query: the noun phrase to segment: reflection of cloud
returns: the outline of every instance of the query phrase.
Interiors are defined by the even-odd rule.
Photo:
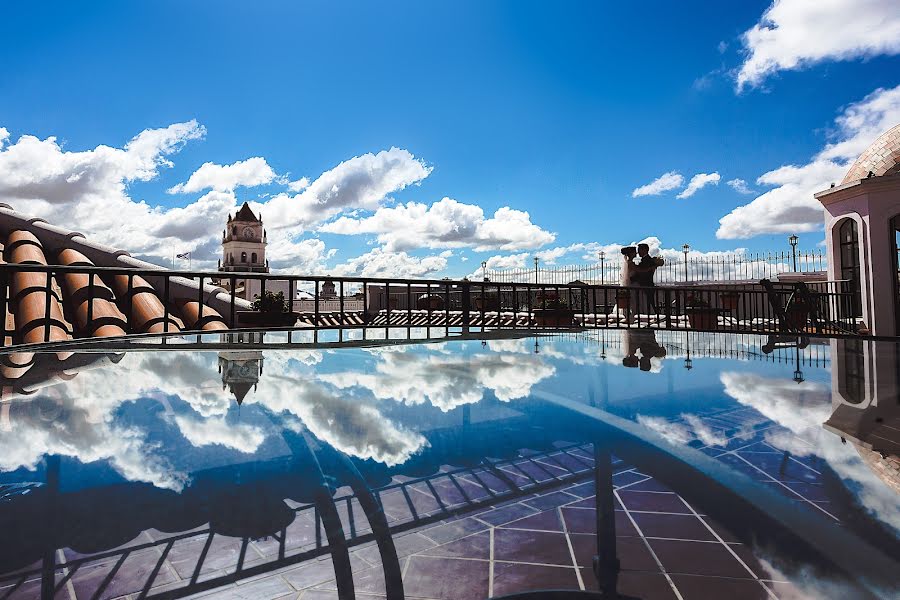
[[[831,394],[826,386],[811,382],[795,383],[789,380],[768,378],[749,373],[723,372],[720,376],[726,393],[740,403],[752,408],[791,432],[772,433],[766,436],[766,442],[779,449],[800,454],[814,454],[824,459],[835,472],[848,484],[847,489],[856,495],[861,505],[883,521],[900,531],[900,505],[895,492],[876,476],[862,460],[852,444],[842,444],[839,437],[827,433],[821,426],[831,415]]]
[[[321,385],[298,379],[279,376],[273,376],[262,381],[257,396],[265,406],[276,412],[286,412],[300,418],[313,435],[346,454],[364,459],[371,459],[391,466],[403,463],[428,443],[420,434],[399,427],[382,415],[376,407],[360,399],[347,395],[333,393]]]
[[[859,597],[859,590],[846,583],[832,579],[822,572],[804,568],[791,571],[789,576],[773,565],[772,561],[768,560],[755,550],[756,557],[761,567],[767,573],[765,578],[777,581],[789,581],[792,585],[787,589],[778,589],[778,596],[779,600],[804,600],[837,599],[847,599]],[[883,590],[884,593],[878,596],[885,598],[892,597],[891,590]]]
[[[507,401],[528,396],[532,386],[555,373],[555,368],[538,356],[517,354],[491,353],[466,356],[456,354],[440,355],[409,352],[385,352],[379,354],[380,359],[373,374],[356,371],[322,375],[321,379],[340,388],[360,387],[368,389],[377,399],[394,400],[408,404],[420,404],[428,402],[446,412],[458,406],[479,402],[487,388],[500,400]]]
[[[697,439],[706,446],[726,446],[729,440],[724,434],[715,431],[698,416],[694,414],[681,414],[682,422],[668,420],[661,417],[655,417],[638,414],[636,419],[639,424],[655,432],[672,444],[687,444]]]
[[[249,454],[255,452],[265,439],[265,434],[260,428],[242,423],[227,423],[223,417],[214,417],[203,419],[198,419],[179,415],[172,419],[182,434],[193,446],[198,447],[210,445],[219,445]]]
[[[76,458],[85,463],[108,460],[112,468],[128,480],[149,482],[158,487],[180,490],[187,476],[174,470],[166,460],[157,454],[157,446],[146,441],[146,435],[136,427],[120,427],[106,420],[93,421],[87,411],[74,405],[70,398],[61,395],[68,391],[64,385],[52,389],[53,399],[42,396],[15,405],[15,425],[0,437],[0,471],[9,471],[21,468],[34,470],[44,455],[57,455]],[[54,402],[62,409],[54,418],[40,418],[36,409],[38,403]]]

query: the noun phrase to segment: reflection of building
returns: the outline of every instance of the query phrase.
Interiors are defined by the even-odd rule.
[[[900,289],[898,285],[898,253],[900,249],[900,124],[878,138],[856,161],[840,184],[815,195],[826,209],[826,243],[828,251],[829,280],[847,280],[848,306],[842,308],[843,312],[851,311],[856,316],[860,316],[874,334],[894,336],[900,333]]]
[[[263,353],[260,349],[249,350],[225,351],[219,353],[219,371],[222,377],[223,390],[227,388],[235,396],[237,403],[241,404],[251,389],[255,390],[263,369]],[[258,345],[262,343],[264,332],[237,332],[222,334],[222,342],[232,344],[247,344]]]
[[[853,339],[835,339],[831,341],[832,355],[832,414],[824,424],[826,429],[853,443],[861,457],[876,474],[891,487],[900,492],[900,344]]]

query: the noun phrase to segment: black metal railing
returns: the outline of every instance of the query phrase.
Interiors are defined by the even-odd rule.
[[[764,282],[743,285],[628,287],[609,285],[510,283],[460,280],[390,279],[251,273],[233,273],[25,264],[0,264],[0,289],[8,290],[18,273],[45,273],[40,298],[49,305],[52,297],[60,300],[67,322],[74,323],[72,303],[55,280],[69,273],[88,275],[92,284],[87,287],[88,311],[101,286],[118,276],[127,276],[129,292],[114,299],[124,315],[132,315],[132,283],[137,276],[149,282],[165,309],[161,319],[165,334],[180,331],[171,321],[179,300],[199,302],[198,325],[215,309],[229,328],[281,329],[298,327],[321,328],[420,327],[502,329],[639,328],[765,333],[856,334],[855,295],[849,282],[790,283]],[[51,341],[50,329],[60,325],[48,305],[41,323],[21,323],[23,292],[16,297],[0,293],[0,337],[6,345],[22,343],[21,330],[43,327],[45,341]],[[212,294],[207,286],[212,283],[233,290],[243,289],[247,295],[283,290],[289,315],[269,321],[250,315],[249,305],[232,294]],[[90,322],[85,331],[69,330],[73,337],[90,336]],[[136,323],[128,321],[126,333],[140,333]],[[15,317],[7,324],[7,312]],[[186,326],[184,332],[197,331]]]

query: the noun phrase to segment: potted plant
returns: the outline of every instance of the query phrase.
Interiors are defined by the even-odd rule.
[[[724,291],[719,295],[722,308],[731,311],[738,309],[739,302],[741,295],[739,291],[733,290],[728,291]]]
[[[619,309],[625,310],[629,307],[631,292],[629,289],[619,289],[616,293],[616,304]]]
[[[236,315],[238,328],[275,327],[284,327],[294,325],[299,317],[298,313],[289,311],[289,304],[282,291],[274,292],[266,291],[263,296],[255,295],[249,311],[237,311]]]
[[[718,317],[722,309],[712,307],[708,301],[690,294],[685,298],[685,311],[691,328],[703,330],[713,330],[718,328]]]
[[[540,327],[572,327],[574,320],[574,312],[565,301],[558,298],[552,298],[547,300],[542,301],[541,305],[533,310],[535,324]]]

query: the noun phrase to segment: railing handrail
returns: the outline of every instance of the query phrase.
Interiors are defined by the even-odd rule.
[[[617,283],[562,283],[515,281],[491,281],[460,279],[432,279],[388,278],[353,276],[307,275],[280,273],[237,272],[183,270],[175,270],[163,268],[155,269],[136,267],[114,267],[75,265],[45,265],[30,263],[0,263],[0,272],[31,272],[139,275],[173,277],[213,279],[232,279],[285,280],[319,282],[329,281],[356,284],[417,285],[444,286],[448,285],[459,286],[467,285],[475,288],[505,286],[513,286],[525,288],[593,289],[616,289],[645,291],[654,287],[658,289],[684,288],[692,282],[666,282],[657,284],[651,287],[631,285],[623,286]],[[714,284],[710,287],[690,285],[692,290],[714,292],[721,292],[721,284]],[[851,281],[844,279],[811,282],[816,284],[841,283]],[[740,283],[744,285],[756,285],[759,280],[747,280]],[[788,285],[792,283],[773,281],[774,284],[783,284]],[[405,294],[405,290],[397,290],[396,294]]]

